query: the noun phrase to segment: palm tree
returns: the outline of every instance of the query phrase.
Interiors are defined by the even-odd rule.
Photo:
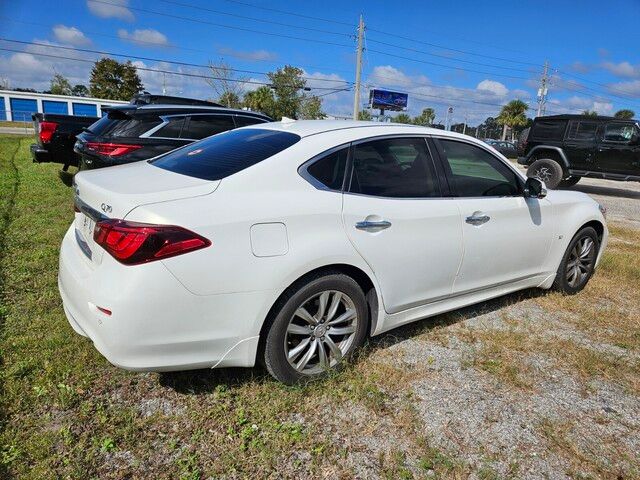
[[[506,140],[507,129],[508,127],[512,128],[523,126],[527,123],[526,113],[529,108],[525,102],[517,99],[511,101],[502,107],[501,111],[496,120],[498,124],[503,125],[502,140]]]
[[[582,115],[590,117],[596,117],[598,116],[598,112],[594,110],[587,110],[589,109],[582,111]]]
[[[627,109],[624,109],[617,111],[614,115],[615,118],[620,119],[630,119],[634,118],[635,114],[635,112],[631,110]]]

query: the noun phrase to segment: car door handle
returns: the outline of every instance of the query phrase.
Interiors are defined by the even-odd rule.
[[[482,212],[478,211],[476,211],[470,216],[466,217],[466,223],[467,223],[478,226],[478,225],[482,225],[490,220],[490,216],[489,216]]]
[[[355,224],[356,229],[368,231],[378,231],[386,229],[392,226],[391,222],[383,220],[384,221],[370,221],[364,220],[366,221],[360,221]]]

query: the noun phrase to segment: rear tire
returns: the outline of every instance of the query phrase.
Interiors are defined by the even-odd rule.
[[[358,347],[362,345],[368,333],[368,309],[364,293],[358,284],[349,276],[337,272],[320,274],[310,278],[303,284],[295,284],[285,292],[274,309],[275,313],[267,330],[264,347],[264,364],[270,374],[278,380],[288,385],[308,382],[325,376],[328,371],[339,369]]]
[[[562,187],[567,188],[573,186],[579,182],[581,178],[582,177],[576,176],[571,176],[565,179],[564,179],[560,182],[559,187]]]
[[[553,189],[557,188],[561,181],[563,176],[563,171],[561,165],[556,161],[552,159],[538,159],[530,165],[527,171],[527,176],[530,177],[536,178],[544,182],[546,187]]]
[[[571,241],[560,263],[552,288],[565,294],[573,295],[582,290],[586,285],[593,274],[598,253],[600,246],[598,236],[595,230],[591,227],[585,227],[576,234]]]

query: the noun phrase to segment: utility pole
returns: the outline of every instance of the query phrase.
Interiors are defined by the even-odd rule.
[[[360,106],[360,90],[361,78],[362,56],[363,47],[364,23],[362,13],[360,16],[358,28],[358,39],[357,48],[356,67],[355,90],[354,97],[353,120],[357,120],[358,118]]]
[[[466,130],[468,121],[468,115],[466,112],[464,118],[463,130],[462,135],[466,134]]]
[[[548,61],[545,61],[543,72],[541,79],[541,83],[537,93],[538,108],[537,111],[537,117],[543,116],[545,113],[548,88],[547,86],[548,82]]]
[[[163,86],[162,91],[163,95],[166,95],[166,75],[167,74],[163,73]]]
[[[446,113],[445,122],[445,130],[449,131],[451,129],[451,125],[454,109],[451,105],[447,109]]]

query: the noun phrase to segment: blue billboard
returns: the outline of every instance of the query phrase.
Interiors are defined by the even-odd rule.
[[[371,108],[376,108],[384,110],[388,110],[399,111],[407,109],[408,101],[408,94],[378,89],[372,89],[370,92],[369,101]]]

